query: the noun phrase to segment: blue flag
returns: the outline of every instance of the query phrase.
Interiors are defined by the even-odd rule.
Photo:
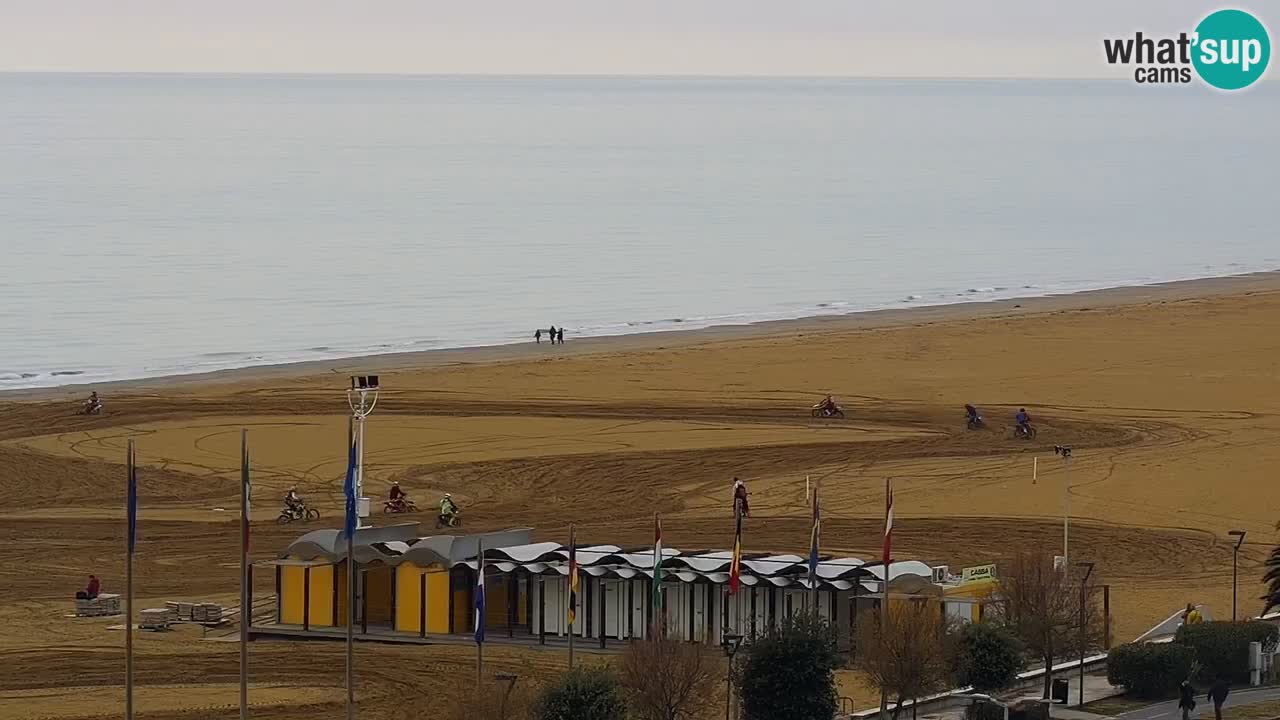
[[[128,552],[131,556],[135,551],[136,537],[137,505],[137,477],[134,450],[131,441],[128,456],[128,477],[127,500],[128,530]]]
[[[476,644],[483,644],[485,637],[485,568],[482,550],[479,557],[478,576],[475,597],[475,626],[474,631]]]
[[[356,474],[357,462],[357,450],[353,433],[349,432],[349,462],[344,485],[344,493],[346,501],[345,526],[345,531],[348,537],[353,537],[357,524]]]

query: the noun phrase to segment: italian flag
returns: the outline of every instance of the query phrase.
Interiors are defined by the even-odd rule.
[[[652,607],[656,613],[661,611],[662,605],[662,564],[663,558],[662,535],[660,517],[655,513],[655,529],[653,575]]]

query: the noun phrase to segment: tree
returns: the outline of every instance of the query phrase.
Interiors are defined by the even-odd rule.
[[[1267,594],[1262,597],[1265,603],[1263,614],[1267,613],[1273,608],[1280,608],[1280,545],[1277,545],[1270,554],[1265,564],[1266,570],[1264,581],[1268,586]],[[1275,526],[1280,530],[1280,522]]]
[[[1058,656],[1077,657],[1081,652],[1082,611],[1084,650],[1099,647],[1104,628],[1095,601],[1099,586],[1093,585],[1082,592],[1081,577],[1074,577],[1069,568],[1055,568],[1053,555],[1041,549],[1017,554],[1001,566],[1000,583],[994,605],[1001,622],[1024,642],[1029,653],[1041,660],[1045,668],[1043,690],[1043,698],[1050,698],[1053,660]]]
[[[857,665],[868,677],[870,683],[896,701],[891,716],[896,720],[905,701],[914,700],[946,688],[951,678],[947,647],[949,641],[946,624],[937,605],[908,601],[891,603],[882,629],[880,621],[863,623],[859,629],[857,645],[859,652]]]
[[[1025,648],[1021,640],[1007,628],[994,622],[969,623],[960,628],[955,646],[955,664],[958,683],[963,686],[972,686],[976,690],[984,692],[1005,689],[1013,684],[1018,673],[1023,669]]]
[[[626,713],[625,699],[617,677],[608,666],[579,666],[570,670],[555,681],[546,686],[539,700],[535,717],[539,720],[624,720]]]
[[[708,658],[706,650],[698,645],[680,642],[655,629],[649,633],[649,638],[632,643],[625,652],[621,667],[621,680],[632,715],[639,720],[691,720],[702,717],[716,701],[722,666]]]
[[[833,671],[839,664],[834,635],[829,624],[818,616],[805,613],[789,617],[776,629],[744,646],[739,653],[743,657],[737,664],[737,684],[745,720],[830,720],[838,709]]]

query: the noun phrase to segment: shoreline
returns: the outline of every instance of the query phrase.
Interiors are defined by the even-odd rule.
[[[131,393],[176,390],[200,386],[320,376],[327,374],[387,373],[407,369],[425,369],[470,364],[488,364],[572,355],[652,351],[672,347],[751,339],[805,332],[828,333],[985,318],[1010,317],[1276,291],[1280,291],[1280,270],[1045,295],[911,307],[882,309],[686,329],[672,329],[580,338],[554,349],[528,341],[508,344],[431,349],[259,365],[197,373],[66,384],[47,387],[0,389],[0,401],[45,401],[81,395],[88,389]]]

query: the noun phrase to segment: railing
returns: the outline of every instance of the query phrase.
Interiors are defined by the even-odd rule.
[[[238,605],[225,608],[223,614],[224,622],[213,628],[206,626],[204,636],[217,638],[226,637],[237,631],[242,617],[241,609]],[[250,611],[250,624],[272,620],[275,615],[277,597],[273,594],[254,599]]]

